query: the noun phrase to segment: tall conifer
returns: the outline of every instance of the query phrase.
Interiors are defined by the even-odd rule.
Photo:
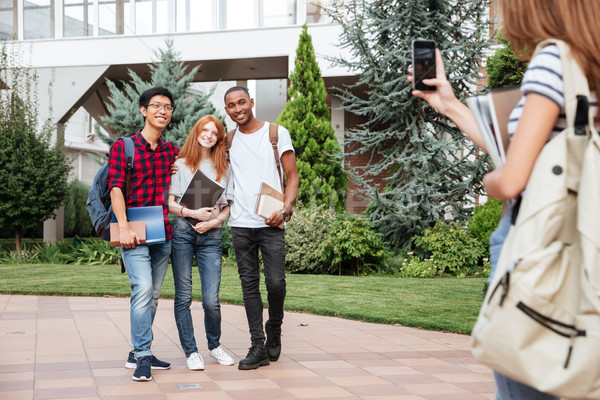
[[[369,209],[371,218],[390,243],[396,247],[409,246],[411,238],[440,219],[450,216],[458,220],[470,217],[473,200],[481,190],[480,180],[484,171],[484,164],[475,147],[449,120],[432,109],[426,102],[411,95],[411,85],[406,79],[408,67],[411,63],[411,40],[419,38],[434,40],[441,51],[450,80],[459,98],[471,94],[478,78],[482,52],[487,47],[488,23],[486,16],[489,2],[482,0],[400,0],[342,1],[338,0],[331,3],[329,12],[333,19],[342,25],[341,46],[348,49],[353,58],[337,58],[338,63],[360,75],[356,85],[364,88],[365,98],[359,97],[348,90],[342,93],[345,109],[366,119],[364,124],[346,133],[350,147],[357,150],[350,154],[366,154],[369,161],[365,166],[355,166],[353,174],[372,201]],[[373,177],[382,174],[386,176],[381,186]]]
[[[327,93],[320,69],[316,59],[311,37],[307,31],[307,26],[304,24],[296,53],[295,67],[289,76],[288,101],[276,122],[289,130],[291,135],[296,154],[300,183],[299,199],[305,204],[324,204],[334,208],[338,211],[343,211],[347,186],[347,178],[342,167],[340,147],[337,142],[334,130],[331,125],[329,109],[326,102]]]

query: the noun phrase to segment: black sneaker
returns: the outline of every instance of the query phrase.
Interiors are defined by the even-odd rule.
[[[137,381],[148,381],[152,380],[151,371],[151,356],[145,356],[135,360],[137,361],[136,368],[132,376],[132,380]]]
[[[154,355],[150,356],[151,360],[151,369],[162,369],[160,370],[168,369],[172,366],[170,363],[157,359]],[[132,350],[128,355],[127,362],[126,360],[125,366],[126,368],[133,369],[137,368],[136,359]]]
[[[266,366],[270,364],[269,357],[266,350],[264,346],[252,345],[248,352],[247,357],[239,361],[238,369],[243,370],[247,370],[256,369],[262,366]]]
[[[281,326],[275,327],[277,326],[271,325],[268,320],[265,325],[265,329],[267,337],[266,344],[266,348],[268,355],[270,361],[276,361],[279,359],[281,351]]]

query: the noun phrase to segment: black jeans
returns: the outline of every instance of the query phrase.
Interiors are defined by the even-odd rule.
[[[260,228],[245,228],[231,227],[233,244],[243,293],[243,297],[251,338],[252,345],[263,345],[265,340],[263,325],[263,305],[260,290],[260,269],[258,251],[260,249],[263,261],[268,304],[269,322],[275,326],[280,326],[283,319],[283,309],[286,292],[285,269],[285,238],[283,229],[270,227]]]

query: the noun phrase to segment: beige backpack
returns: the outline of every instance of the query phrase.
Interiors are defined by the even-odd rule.
[[[549,44],[556,44],[560,51],[563,69],[565,108],[568,127],[547,143],[537,159],[518,210],[518,215],[510,230],[502,250],[495,275],[485,299],[472,335],[472,353],[478,361],[505,375],[542,391],[571,399],[600,399],[600,138],[593,125],[593,115],[588,111],[589,88],[585,76],[571,55],[568,46],[561,41],[547,40],[538,45],[536,53]]]

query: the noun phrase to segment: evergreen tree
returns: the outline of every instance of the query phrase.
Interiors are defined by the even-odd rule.
[[[67,180],[70,167],[69,161],[58,142],[52,145],[52,134],[57,127],[48,120],[40,128],[38,124],[37,77],[32,70],[22,65],[19,46],[14,45],[10,54],[4,42],[1,49],[0,61],[0,166],[0,226],[11,227],[15,230],[16,248],[17,252],[21,253],[21,237],[24,230],[38,226],[40,222],[52,217],[63,202],[67,188]]]
[[[296,154],[300,183],[299,199],[306,205],[311,204],[324,204],[341,212],[345,207],[345,196],[347,188],[347,178],[343,170],[341,160],[341,150],[337,142],[330,120],[330,113],[326,101],[327,94],[324,82],[316,59],[311,37],[307,32],[307,25],[304,24],[296,53],[295,67],[289,78],[290,84],[288,90],[289,99],[276,122],[289,130],[291,135]]]
[[[507,87],[520,84],[528,64],[519,60],[513,51],[509,43],[499,31],[496,35],[496,41],[502,46],[496,50],[492,56],[488,57],[486,64],[487,78],[488,89]]]
[[[411,40],[418,38],[433,39],[442,53],[449,78],[459,97],[470,94],[478,78],[482,52],[486,47],[488,0],[403,0],[341,1],[333,1],[328,11],[332,18],[342,26],[341,46],[349,50],[351,58],[336,58],[337,63],[360,75],[355,87],[363,87],[367,98],[362,98],[348,90],[342,92],[344,109],[364,118],[365,123],[347,133],[347,142],[355,151],[346,155],[366,154],[369,161],[365,166],[355,166],[352,171],[353,177],[372,201],[369,207],[370,217],[393,247],[411,246],[411,238],[440,219],[450,216],[459,221],[471,216],[473,199],[481,190],[480,182],[485,166],[475,147],[449,120],[432,109],[426,102],[411,95],[411,85],[406,79],[407,69],[411,62]],[[374,176],[385,175],[384,185],[379,186]]]
[[[103,123],[119,136],[132,136],[145,125],[139,109],[138,99],[141,93],[149,88],[159,86],[168,89],[174,97],[175,107],[170,124],[163,133],[163,140],[174,142],[178,147],[182,146],[189,132],[197,120],[207,114],[220,115],[208,98],[214,93],[215,85],[209,93],[202,96],[191,95],[188,90],[200,66],[196,66],[188,72],[183,62],[180,61],[180,54],[174,49],[173,39],[166,39],[166,50],[161,49],[156,54],[159,60],[155,63],[149,65],[151,72],[150,81],[145,81],[133,71],[129,70],[131,82],[118,84],[107,79],[107,84],[110,93],[109,98],[110,102],[107,106],[108,114],[100,118]],[[115,140],[97,132],[104,141],[111,145]]]

